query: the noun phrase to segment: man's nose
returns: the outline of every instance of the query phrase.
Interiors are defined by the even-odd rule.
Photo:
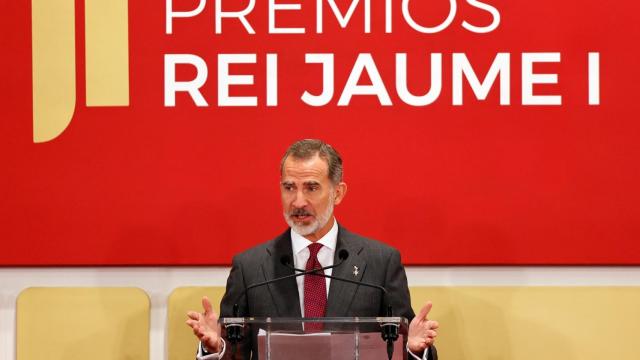
[[[300,190],[295,193],[295,196],[292,205],[297,208],[301,208],[306,206],[307,204],[307,200],[305,195],[303,191]]]

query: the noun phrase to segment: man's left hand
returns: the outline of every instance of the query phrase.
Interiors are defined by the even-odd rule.
[[[411,352],[417,355],[422,354],[426,349],[434,344],[437,333],[436,331],[439,326],[438,322],[433,320],[428,320],[428,315],[432,307],[432,303],[428,301],[415,318],[410,322],[408,333],[408,347]]]

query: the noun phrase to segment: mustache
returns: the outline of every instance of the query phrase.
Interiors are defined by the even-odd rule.
[[[296,208],[288,212],[288,215],[291,216],[313,216],[313,214],[305,209],[303,208]]]

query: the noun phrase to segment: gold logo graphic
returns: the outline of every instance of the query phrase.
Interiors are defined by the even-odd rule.
[[[76,106],[76,78],[75,13],[74,0],[32,0],[32,63],[33,85],[33,142],[38,143],[50,141],[60,135],[70,123]],[[86,106],[129,106],[128,0],[85,0],[85,46]]]

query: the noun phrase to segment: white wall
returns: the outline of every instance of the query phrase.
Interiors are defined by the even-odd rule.
[[[150,360],[167,359],[165,339],[166,309],[168,296],[175,288],[185,286],[224,286],[229,269],[218,267],[80,267],[76,268],[0,268],[0,360],[15,360],[15,306],[17,297],[22,290],[29,287],[49,286],[54,287],[70,286],[93,287],[138,287],[146,291],[151,300],[151,317]],[[407,273],[410,286],[584,286],[640,286],[640,267],[408,267]]]

